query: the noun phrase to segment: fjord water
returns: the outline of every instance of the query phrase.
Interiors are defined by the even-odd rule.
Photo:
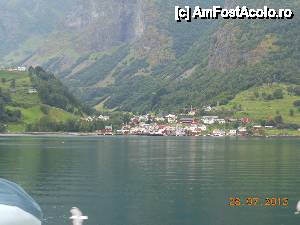
[[[139,137],[0,137],[0,177],[12,180],[20,184],[33,196],[43,209],[46,225],[62,225],[71,224],[69,220],[69,209],[73,206],[79,207],[90,219],[84,224],[91,225],[251,225],[295,225],[300,223],[300,218],[294,215],[296,202],[300,199],[300,140],[290,138],[282,139],[231,138]],[[289,197],[289,207],[249,207],[231,208],[226,206],[228,197]]]

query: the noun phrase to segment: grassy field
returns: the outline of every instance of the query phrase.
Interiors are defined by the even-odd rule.
[[[42,112],[41,107],[43,105],[38,95],[39,94],[29,94],[28,90],[33,87],[28,74],[23,72],[14,72],[0,71],[0,88],[4,91],[9,92],[12,99],[13,104],[6,107],[11,110],[20,110],[22,115],[21,121],[17,123],[9,123],[7,128],[8,132],[25,132],[27,124],[34,124],[38,122],[42,117],[47,116],[54,122],[60,122],[65,121],[69,119],[76,118],[74,115],[63,110],[53,107],[48,106],[48,111],[47,115]],[[12,80],[15,80],[15,88],[11,87]]]
[[[274,84],[270,86],[266,85],[258,87],[254,87],[237,95],[230,103],[224,106],[221,106],[221,108],[230,110],[239,108],[234,115],[239,118],[248,117],[254,120],[264,119],[268,120],[280,115],[282,116],[285,123],[293,123],[300,124],[300,113],[298,108],[294,107],[293,102],[300,99],[300,97],[289,93],[287,90],[289,86],[284,84]],[[283,92],[283,99],[266,100],[262,97],[263,93],[267,94],[273,94],[276,89],[281,89]],[[294,112],[292,116],[290,112],[292,110]]]
[[[21,111],[22,115],[22,121],[21,121],[17,123],[12,123],[8,124],[8,131],[11,132],[23,132],[26,130],[26,126],[29,124],[34,124],[40,120],[43,116],[46,116],[41,110],[39,105],[36,105],[36,106],[28,108],[12,107],[8,107],[11,109],[18,109]],[[63,110],[52,107],[50,107],[47,115],[50,119],[51,121],[58,122],[62,122],[67,120],[76,118],[73,114],[63,111]]]
[[[13,102],[20,103],[27,105],[36,105],[41,103],[39,98],[37,94],[29,94],[28,91],[32,86],[29,76],[25,73],[19,72],[8,72],[0,71],[0,87],[2,90],[10,92]],[[16,84],[16,88],[12,88],[11,85],[12,80],[15,80]],[[6,79],[4,83],[2,79]]]
[[[300,136],[300,131],[295,130],[291,130],[283,129],[282,130],[276,129],[266,129],[265,131],[265,135],[268,136]]]

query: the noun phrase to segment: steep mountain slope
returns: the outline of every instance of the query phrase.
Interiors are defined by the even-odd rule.
[[[255,85],[261,85],[262,83],[281,82],[299,83],[300,76],[299,71],[299,17],[295,16],[294,20],[221,20],[214,24],[209,24],[208,29],[201,29],[197,20],[191,24],[168,24],[163,31],[169,30],[166,27],[176,27],[181,33],[172,32],[168,33],[172,43],[170,48],[175,57],[166,61],[152,64],[149,56],[133,58],[124,61],[108,77],[112,85],[107,85],[107,79],[97,85],[88,85],[88,89],[84,89],[88,100],[102,97],[101,104],[109,108],[118,108],[122,110],[135,111],[163,110],[170,111],[179,110],[191,105],[198,106],[209,104],[226,103],[241,91]],[[276,1],[253,1],[247,5],[254,7],[261,7],[265,4],[275,8],[292,8],[297,16],[299,9],[300,2],[295,0],[286,2]],[[181,37],[181,40],[191,40],[191,38],[181,36],[182,32],[197,39],[186,45],[190,47],[182,51],[178,50],[183,46],[182,42],[174,43],[177,37]],[[241,1],[225,1],[229,5],[242,4]],[[156,53],[157,59],[160,55]],[[159,24],[163,24],[162,19]]]
[[[92,104],[102,104],[105,100],[105,105],[110,108],[118,107],[122,110],[128,110],[126,106],[130,98],[140,104],[138,100],[142,95],[149,96],[149,92],[157,90],[155,83],[161,84],[160,79],[164,76],[163,71],[173,70],[176,66],[175,72],[188,72],[184,76],[189,76],[194,70],[193,66],[200,62],[198,58],[191,58],[195,52],[187,52],[195,46],[203,43],[202,39],[207,39],[208,33],[216,26],[216,21],[202,21],[199,23],[178,23],[174,21],[174,5],[181,4],[181,1],[145,1],[148,10],[142,10],[144,17],[144,30],[141,36],[130,42],[100,54],[93,54],[81,60],[78,66],[69,74],[63,78],[66,83],[70,85],[78,96],[82,96],[85,101],[89,101]],[[184,62],[180,60],[185,54],[189,54],[190,58]],[[204,6],[212,5],[210,1],[201,1]],[[189,0],[190,5],[196,5],[199,1]],[[77,70],[90,63],[89,67]],[[148,82],[155,87],[148,87]],[[181,65],[176,65],[181,61]],[[148,109],[152,107],[150,103]],[[131,96],[130,91],[134,92]]]
[[[102,88],[114,83],[119,78],[126,80],[128,73],[131,77],[139,68],[148,71],[144,74],[151,74],[152,70],[157,71],[178,56],[185,53],[193,43],[206,33],[206,29],[212,22],[208,21],[198,24],[177,24],[174,20],[174,5],[182,1],[132,0],[109,0],[68,1],[60,7],[56,2],[33,0],[28,1],[22,0],[14,1],[10,0],[2,4],[8,15],[4,19],[0,19],[1,24],[13,24],[17,27],[11,30],[7,29],[0,30],[11,36],[8,43],[2,45],[8,49],[0,55],[2,65],[20,64],[36,66],[40,65],[56,74],[75,90],[79,92],[79,96],[87,97],[91,94],[93,102],[97,102],[101,96],[94,98],[95,92],[102,92]],[[23,24],[11,19],[20,8],[23,12],[17,17],[16,21],[23,21]],[[190,4],[194,5],[200,2],[195,0],[188,0]],[[204,5],[211,4],[210,1],[204,1]],[[17,40],[11,37],[18,37]],[[120,69],[116,68],[121,65]]]
[[[9,64],[24,60],[32,55],[34,51],[45,43],[48,34],[53,31],[64,16],[72,7],[75,1],[71,0],[66,0],[63,5],[59,0],[44,1],[38,0],[7,0],[5,1],[0,1],[0,12],[1,16],[0,23],[0,52],[1,64]]]
[[[6,11],[7,16],[0,20],[1,26],[0,25],[1,33],[5,35],[2,39],[9,34],[9,42],[1,44],[7,49],[2,55],[4,64],[23,62],[21,63],[34,66],[39,65],[47,66],[50,69],[56,72],[62,72],[76,65],[76,62],[87,55],[114,47],[133,40],[142,35],[145,23],[144,19],[145,15],[141,13],[148,1],[126,0],[92,0],[62,1],[22,0],[14,1],[10,0],[3,4],[3,12]],[[20,45],[7,55],[6,52],[12,49],[8,46]],[[10,23],[15,26],[12,30],[8,30]],[[18,16],[18,10],[22,11]]]
[[[184,5],[196,5],[207,6],[223,4],[227,6],[245,5],[256,8],[266,5],[277,8],[292,8],[297,16],[292,20],[207,20],[177,23],[174,20],[174,5],[182,5],[182,1],[164,0],[148,0],[144,1],[134,0],[93,0],[83,1],[79,0],[66,5],[63,10],[59,10],[59,15],[47,31],[43,33],[42,42],[29,40],[36,36],[28,35],[21,44],[2,59],[3,64],[12,62],[43,66],[47,69],[56,73],[71,89],[79,97],[90,104],[113,109],[144,112],[152,110],[161,110],[170,111],[179,110],[190,105],[198,106],[209,104],[226,103],[241,91],[262,83],[279,82],[300,83],[299,67],[299,19],[298,15],[300,0],[288,0],[283,2],[278,0],[253,1],[239,0],[200,1],[192,0],[185,1]],[[40,0],[34,0],[35,4],[39,4]],[[19,0],[10,2],[23,2]]]

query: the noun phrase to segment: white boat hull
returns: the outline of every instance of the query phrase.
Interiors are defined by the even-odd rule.
[[[0,205],[0,225],[41,225],[41,221],[36,218],[36,217],[17,207],[13,206],[4,205]]]
[[[0,178],[0,225],[41,225],[42,217],[42,211],[38,204],[18,185],[14,183]]]

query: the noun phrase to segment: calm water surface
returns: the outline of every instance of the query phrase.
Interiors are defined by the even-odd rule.
[[[73,206],[78,206],[90,218],[85,225],[274,225],[292,225],[300,224],[300,217],[294,215],[296,202],[300,199],[300,139],[274,139],[189,138],[127,137],[0,137],[0,177],[12,180],[22,185],[40,204],[45,214],[45,225],[63,225],[70,224],[69,218],[69,209]],[[231,208],[226,206],[226,199],[233,196],[244,197],[250,196],[257,197],[289,197],[290,206],[270,208],[264,207],[251,207]]]

